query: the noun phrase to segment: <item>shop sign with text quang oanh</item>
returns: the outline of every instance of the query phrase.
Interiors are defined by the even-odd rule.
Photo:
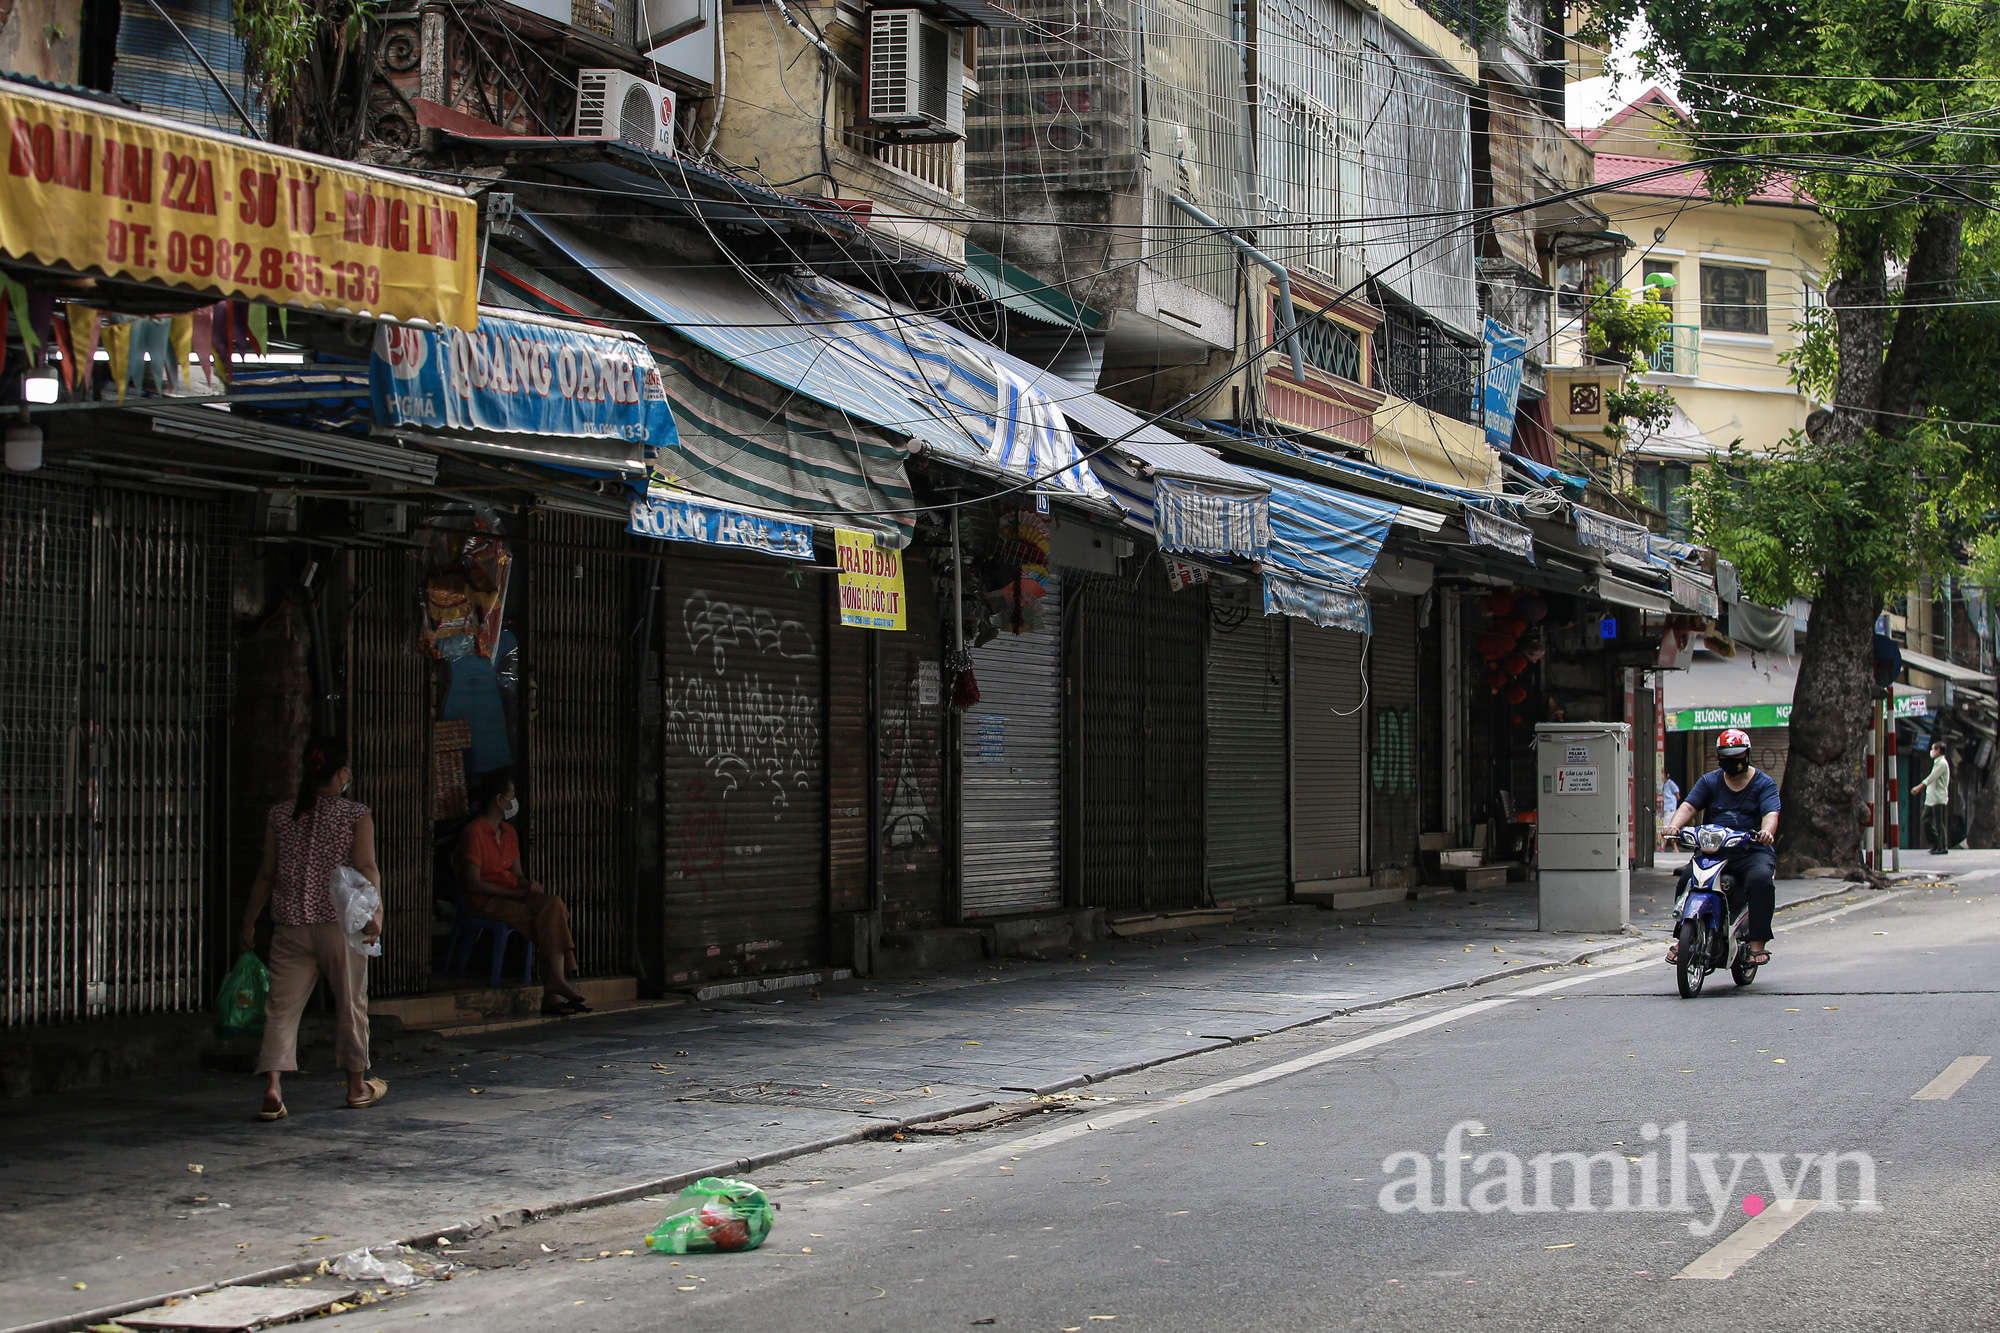
[[[426,186],[405,178],[56,94],[0,85],[0,120],[4,120],[6,175],[0,194],[0,253],[28,263],[164,284],[196,292],[403,322],[472,327],[476,322],[476,207],[463,193]]]

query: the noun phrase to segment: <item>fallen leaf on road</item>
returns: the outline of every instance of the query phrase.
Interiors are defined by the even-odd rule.
[[[540,1243],[540,1248],[543,1253],[553,1253],[554,1251],[553,1247],[545,1243]]]
[[[483,1094],[485,1090],[484,1088],[469,1088],[469,1092],[473,1094]]]
[[[626,1249],[618,1252],[619,1257],[629,1257],[634,1256],[636,1252],[631,1249]]]
[[[87,1284],[81,1281],[73,1283],[73,1289],[79,1291],[87,1290]]]
[[[1786,1059],[1782,1058],[1774,1058],[1773,1063],[1787,1063]]]
[[[699,1289],[695,1286],[690,1285],[688,1286],[677,1286],[675,1290],[684,1291],[695,1291]]]
[[[1574,1248],[1578,1243],[1576,1242],[1563,1243],[1548,1245],[1544,1247],[1547,1250],[1552,1250],[1568,1248]]]
[[[996,1323],[994,1316],[976,1319],[970,1321],[972,1325],[992,1325]]]
[[[1252,1144],[1252,1146],[1268,1146],[1267,1141],[1257,1141]]]

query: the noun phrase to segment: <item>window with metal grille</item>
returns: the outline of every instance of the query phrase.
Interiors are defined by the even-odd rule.
[[[1484,348],[1450,337],[1437,323],[1412,315],[1394,311],[1373,336],[1375,387],[1470,425],[1482,422]]]
[[[1760,268],[1728,266],[1704,263],[1700,267],[1701,291],[1701,324],[1704,329],[1758,335],[1768,334],[1766,273]]]
[[[1299,327],[1300,350],[1306,363],[1321,371],[1356,382],[1361,382],[1361,340],[1357,333],[1327,318],[1302,317]]]

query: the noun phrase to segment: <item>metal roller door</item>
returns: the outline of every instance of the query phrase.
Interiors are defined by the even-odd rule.
[[[384,892],[383,954],[370,967],[370,992],[380,997],[423,992],[431,980],[434,898],[450,894],[436,884],[430,731],[433,661],[410,650],[411,607],[420,605],[418,560],[409,550],[362,550],[352,552],[351,585],[358,593],[348,628],[347,692],[350,703],[348,734],[353,773],[352,798],[370,807]]]
[[[980,702],[963,714],[960,732],[960,765],[962,788],[962,915],[972,917],[1055,908],[1062,904],[1060,827],[1062,586],[1055,582],[1040,605],[1046,629],[1017,635],[1005,632],[972,652]]]
[[[1369,750],[1368,763],[1371,824],[1370,871],[1416,867],[1421,829],[1418,728],[1417,604],[1409,597],[1376,597],[1371,604],[1374,632],[1369,661]]]
[[[1204,647],[1208,601],[1202,589],[1171,592],[1156,561],[1134,578],[1072,573],[1065,575],[1074,747],[1069,863],[1081,905],[1127,911],[1198,907],[1204,899]]]
[[[1286,730],[1285,718],[1287,637],[1286,618],[1261,614],[1261,607],[1246,606],[1217,614],[1211,631],[1207,667],[1207,865],[1210,897],[1217,906],[1278,903],[1286,900],[1287,833]]]
[[[8,1024],[131,1012],[194,1009],[210,1002],[214,936],[223,905],[211,892],[224,879],[221,721],[228,704],[228,553],[215,505],[162,490],[96,489],[51,478],[0,477],[0,857],[0,1001]]]
[[[527,820],[524,857],[536,876],[568,902],[580,973],[587,976],[625,971],[632,961],[622,790],[626,766],[625,740],[635,715],[627,683],[632,652],[629,623],[631,561],[613,553],[630,542],[618,524],[609,520],[542,511],[533,518],[536,543],[529,546],[523,659],[528,683],[528,766],[520,784]]]
[[[824,952],[826,888],[825,660],[826,593],[817,579],[795,585],[777,561],[726,560],[677,551],[667,564],[663,595],[662,760],[665,832],[664,949],[669,984],[815,965]]]
[[[904,553],[905,588],[917,593],[907,597],[906,631],[871,631],[875,653],[877,756],[878,863],[882,876],[886,929],[898,930],[940,926],[945,918],[943,740],[939,615],[936,597],[924,595],[932,586],[924,558]]]
[[[870,911],[874,906],[869,845],[869,778],[871,753],[869,713],[870,630],[839,625],[837,580],[825,579],[827,634],[827,744],[829,911],[837,913]]]
[[[1286,618],[1291,639],[1292,879],[1297,884],[1356,877],[1366,873],[1366,803],[1363,750],[1365,701],[1364,654],[1368,636]]]

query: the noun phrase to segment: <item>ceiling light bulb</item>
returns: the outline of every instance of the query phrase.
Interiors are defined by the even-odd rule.
[[[23,375],[22,399],[29,404],[51,404],[57,402],[59,395],[59,381],[55,371],[50,367]]]

